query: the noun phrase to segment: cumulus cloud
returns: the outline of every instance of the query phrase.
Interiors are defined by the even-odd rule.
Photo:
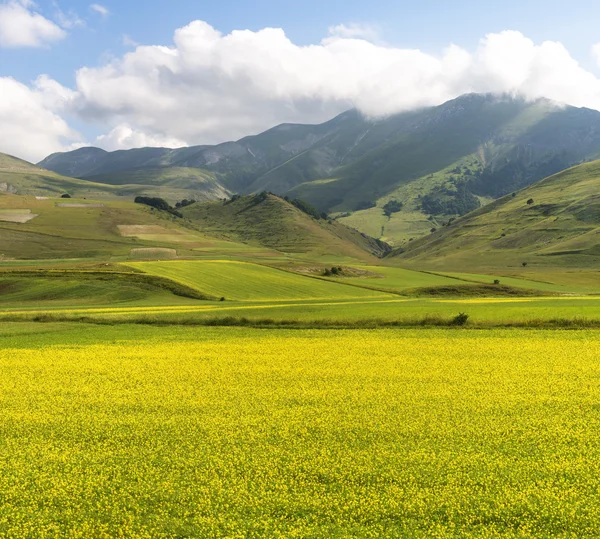
[[[120,124],[110,131],[108,134],[97,137],[95,144],[109,151],[118,150],[124,148],[155,147],[160,147],[175,148],[188,146],[185,141],[176,139],[171,137],[145,133],[139,130],[137,130],[126,124]]]
[[[84,67],[76,73],[76,88],[69,90],[46,78],[38,79],[33,91],[38,101],[54,114],[61,115],[65,111],[107,131],[95,143],[108,149],[126,148],[145,145],[168,146],[216,143],[256,133],[282,122],[318,123],[354,106],[368,117],[379,117],[423,106],[437,105],[467,92],[490,92],[518,94],[531,99],[546,97],[563,103],[600,109],[600,79],[580,66],[561,43],[551,41],[535,43],[517,31],[508,31],[486,35],[472,52],[451,44],[437,55],[418,50],[387,46],[365,39],[364,28],[347,26],[334,27],[320,43],[303,47],[293,43],[281,29],[269,28],[254,32],[247,30],[222,34],[204,21],[195,21],[175,32],[173,43],[168,46],[141,46],[98,67]]]
[[[107,17],[110,13],[110,12],[105,6],[98,4],[91,4],[90,7],[91,10],[97,13],[103,17]]]
[[[282,29],[268,28],[258,31],[235,31],[225,36],[203,21],[196,21],[176,31],[172,46],[142,46],[118,59],[98,68],[83,68],[77,74],[77,107],[79,114],[90,121],[111,120],[115,125],[124,124],[149,136],[173,138],[192,144],[220,142],[260,131],[281,122],[320,122],[354,105],[368,116],[377,117],[419,107],[439,104],[466,92],[496,92],[517,93],[529,98],[545,97],[570,104],[600,109],[600,80],[577,63],[559,42],[535,43],[518,32],[508,31],[486,36],[472,53],[452,44],[438,55],[427,54],[417,49],[404,49],[379,45],[358,37],[362,29],[345,26],[334,27],[321,43],[309,46],[299,46],[290,41]]]
[[[38,13],[34,11],[35,4],[30,0],[10,0],[6,3],[0,4],[0,47],[41,47],[60,40],[66,36],[66,32],[56,24]]]
[[[351,24],[343,24],[332,26],[328,29],[330,36],[334,37],[347,38],[349,39],[356,38],[364,39],[370,41],[378,41],[379,33],[375,28],[370,25],[353,23]]]
[[[600,66],[600,43],[598,43],[592,46],[592,54],[599,68]]]
[[[34,83],[33,87],[29,87],[9,77],[0,78],[0,147],[0,151],[35,162],[51,153],[63,150],[68,143],[77,139],[79,135],[72,130],[58,112],[64,109],[71,95],[69,91],[47,77],[41,77]]]

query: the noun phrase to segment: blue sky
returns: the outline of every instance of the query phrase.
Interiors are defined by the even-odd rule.
[[[395,46],[417,48],[433,53],[451,43],[472,49],[485,34],[509,29],[518,30],[535,41],[554,40],[562,42],[577,60],[589,68],[595,68],[590,52],[592,45],[600,41],[600,2],[586,1],[561,1],[515,0],[488,2],[466,0],[450,2],[435,0],[406,1],[378,0],[368,2],[356,0],[289,1],[283,0],[223,0],[219,1],[187,0],[150,0],[100,1],[111,12],[107,18],[100,17],[89,9],[90,2],[67,0],[53,2],[38,0],[39,11],[52,17],[56,3],[64,13],[74,12],[86,21],[86,27],[74,29],[63,42],[51,48],[27,50],[18,49],[0,50],[0,76],[9,75],[24,81],[36,78],[40,73],[47,73],[64,84],[72,84],[76,69],[85,65],[97,65],[113,55],[119,55],[129,48],[123,45],[123,36],[127,35],[140,44],[171,44],[174,30],[196,19],[204,20],[225,33],[238,29],[258,30],[265,27],[281,27],[294,42],[300,45],[316,44],[326,35],[329,27],[344,23],[362,23],[375,27],[385,42]]]
[[[0,0],[0,91],[0,125],[9,123],[13,128],[0,128],[0,151],[19,151],[31,159],[47,152],[92,143],[112,150],[140,145],[176,145],[210,143],[254,133],[282,121],[319,122],[353,105],[369,116],[384,115],[419,106],[436,104],[464,91],[491,91],[521,93],[532,98],[544,96],[579,106],[600,107],[600,2],[586,1],[558,2],[531,0],[495,2],[422,0],[417,2],[337,0],[274,1],[110,0],[89,1],[69,0]],[[18,118],[15,109],[37,107],[43,120],[31,126],[31,115]],[[40,141],[34,148],[28,141],[34,130]],[[228,37],[232,31],[250,30],[245,36]],[[262,31],[266,28],[282,29],[280,34]],[[193,20],[205,22],[188,27]],[[150,46],[136,51],[136,45]]]

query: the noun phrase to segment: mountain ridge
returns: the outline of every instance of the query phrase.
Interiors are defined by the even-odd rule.
[[[232,193],[248,194],[266,191],[305,200],[321,211],[331,213],[348,225],[380,239],[399,245],[483,204],[579,163],[600,158],[600,111],[557,104],[547,99],[527,100],[509,95],[467,94],[435,107],[426,107],[377,119],[364,118],[357,110],[350,110],[320,125],[282,124],[260,134],[213,146],[198,146],[178,149],[150,148],[106,152],[90,149],[88,154],[54,154],[39,163],[55,171],[68,170],[75,174],[85,172],[91,180],[103,169],[109,174],[119,174],[119,166],[139,169],[164,167],[197,168],[204,174],[213,174],[216,182]],[[404,210],[388,215],[383,208],[390,200],[401,203]]]

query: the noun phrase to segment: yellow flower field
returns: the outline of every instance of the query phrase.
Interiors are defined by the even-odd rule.
[[[264,330],[233,328],[166,328],[123,326],[107,327],[61,324],[43,327],[14,323],[0,328],[0,537],[449,537],[453,536],[556,537],[600,535],[600,331],[456,330]]]

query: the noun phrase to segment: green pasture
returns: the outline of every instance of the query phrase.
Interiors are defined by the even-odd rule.
[[[194,288],[202,292],[210,295],[238,301],[250,300],[264,302],[291,299],[335,299],[358,298],[384,298],[387,294],[362,288],[300,275],[256,264],[230,260],[219,261],[175,261],[128,263],[127,266],[154,275],[167,278]]]

